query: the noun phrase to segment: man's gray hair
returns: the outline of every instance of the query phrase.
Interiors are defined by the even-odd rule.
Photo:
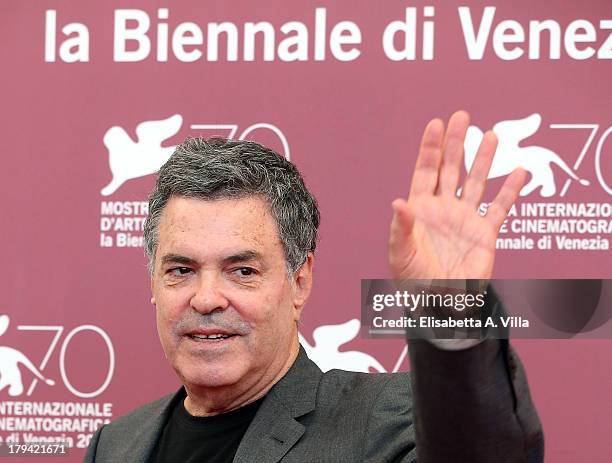
[[[255,142],[230,140],[222,138],[189,138],[176,147],[172,156],[159,170],[155,186],[149,197],[149,213],[144,225],[144,248],[148,261],[149,272],[153,275],[158,241],[158,226],[164,209],[171,196],[180,196],[205,200],[238,199],[250,196],[259,196],[266,201],[276,222],[289,273],[294,273],[306,261],[308,253],[315,250],[320,216],[315,198],[308,191],[297,168],[278,153]]]

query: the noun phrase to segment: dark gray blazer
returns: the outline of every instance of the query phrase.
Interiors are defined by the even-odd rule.
[[[416,462],[420,462],[452,463],[503,462],[543,462],[543,437],[539,421],[530,399],[525,377],[520,363],[505,341],[489,340],[464,351],[443,351],[424,341],[410,341],[412,373],[368,374],[334,370],[324,373],[310,360],[302,349],[290,370],[268,393],[242,440],[234,459],[235,463],[318,462]],[[186,396],[182,387],[178,392],[146,405],[98,430],[92,440],[84,461],[102,463],[146,462],[154,449],[173,405]]]

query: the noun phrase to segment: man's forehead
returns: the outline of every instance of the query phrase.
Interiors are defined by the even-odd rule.
[[[169,198],[163,212],[169,209],[179,210],[183,211],[192,209],[203,208],[215,209],[232,208],[239,206],[260,208],[270,214],[270,207],[265,197],[256,194],[233,197],[208,198],[204,198],[173,194]]]
[[[158,235],[158,246],[175,253],[179,252],[176,247],[189,248],[194,244],[206,244],[209,249],[215,248],[225,254],[234,252],[236,246],[257,250],[280,244],[276,222],[266,201],[257,196],[252,196],[237,198],[207,200],[173,195],[168,202],[160,219]],[[197,239],[199,243],[193,243],[192,239]],[[228,249],[222,251],[221,247]]]
[[[277,227],[268,204],[263,198],[257,196],[251,196],[235,198],[204,199],[173,195],[165,206],[161,216],[160,223],[173,226],[184,224],[194,225],[198,223],[203,226],[213,226],[217,224],[239,225],[246,224],[252,226],[268,226]]]

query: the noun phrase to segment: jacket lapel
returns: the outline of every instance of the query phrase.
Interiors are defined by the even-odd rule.
[[[234,463],[250,463],[254,461],[265,463],[276,463],[291,449],[304,433],[305,427],[295,419],[310,412],[315,409],[317,389],[322,375],[321,371],[307,356],[301,346],[297,359],[284,377],[269,391],[242,440],[234,459]]]

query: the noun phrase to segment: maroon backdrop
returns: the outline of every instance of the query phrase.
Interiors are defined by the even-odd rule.
[[[387,371],[408,369],[403,342],[366,339],[353,333],[335,346],[314,345],[313,330],[323,325],[340,325],[359,316],[361,278],[387,278],[386,244],[392,199],[406,194],[421,132],[428,119],[463,108],[471,113],[474,126],[484,130],[504,121],[520,121],[495,126],[505,147],[499,153],[498,177],[491,179],[490,193],[500,186],[509,168],[520,164],[529,169],[535,188],[518,203],[595,204],[580,212],[546,212],[523,218],[520,208],[502,235],[513,248],[498,250],[495,278],[612,278],[609,249],[612,184],[610,61],[612,54],[610,2],[594,0],[572,3],[491,0],[460,9],[462,2],[280,2],[124,2],[4,1],[0,24],[1,99],[3,152],[0,186],[4,215],[1,228],[0,315],[0,439],[10,441],[58,437],[71,440],[76,448],[65,461],[80,461],[92,430],[104,422],[177,388],[178,382],[165,361],[157,337],[145,263],[140,241],[145,199],[154,179],[152,173],[174,145],[189,135],[232,135],[270,144],[297,164],[320,203],[322,216],[314,291],[303,317],[301,333],[312,350],[358,351],[357,363],[343,363],[339,352],[336,366],[359,367],[374,359]],[[608,339],[524,340],[514,342],[527,368],[534,399],[545,427],[547,462],[609,462],[612,458],[611,425],[612,345]],[[248,23],[261,23],[253,55],[249,56]],[[215,24],[224,23],[237,42],[221,33],[215,60]],[[43,383],[19,360],[28,359],[55,385]],[[527,231],[528,220],[541,220],[545,230]],[[526,240],[544,243],[526,250]],[[601,228],[583,228],[589,219]]]

